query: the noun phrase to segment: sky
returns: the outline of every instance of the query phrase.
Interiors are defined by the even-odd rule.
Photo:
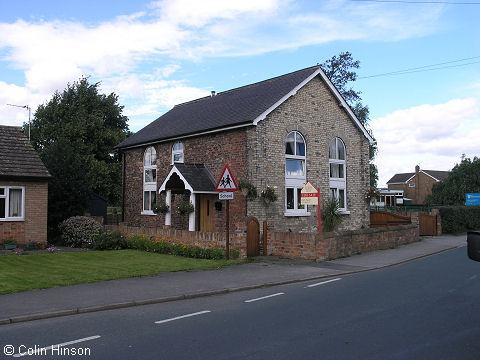
[[[431,170],[451,170],[463,155],[472,158],[480,155],[480,24],[480,1],[471,0],[457,1],[329,0],[319,1],[265,0],[165,0],[161,1],[99,0],[66,1],[0,0],[0,124],[20,126],[28,120],[28,110],[6,104],[32,107],[32,117],[38,105],[48,102],[56,91],[60,92],[84,75],[93,83],[100,82],[100,89],[104,94],[117,93],[132,132],[138,131],[177,104],[207,95],[213,90],[219,92],[284,74],[320,63],[344,51],[349,51],[360,63],[353,89],[361,91],[362,103],[370,107],[370,120],[368,125],[377,141],[378,153],[375,161],[379,171],[379,185],[383,187],[395,173],[414,172],[415,165]]]

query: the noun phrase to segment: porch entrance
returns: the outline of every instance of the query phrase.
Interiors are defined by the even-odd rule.
[[[254,217],[249,217],[247,220],[247,257],[259,256],[259,249],[260,229],[258,220]]]
[[[214,197],[210,195],[199,195],[199,210],[198,214],[199,218],[198,222],[199,226],[199,231],[206,232],[213,232],[214,230],[213,226],[214,202]]]

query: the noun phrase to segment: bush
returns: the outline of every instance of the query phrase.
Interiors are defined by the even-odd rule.
[[[480,206],[446,206],[444,207],[440,207],[440,212],[442,224],[442,233],[459,233],[464,232],[468,230],[480,230]]]
[[[61,238],[64,245],[72,247],[86,247],[90,246],[92,239],[94,235],[102,230],[102,226],[96,221],[91,218],[83,216],[75,216],[67,219],[61,223],[60,222],[59,229],[61,234]]]
[[[90,247],[95,250],[118,250],[127,248],[127,241],[118,230],[111,232],[105,232],[101,231],[97,233],[92,237],[92,241]]]
[[[335,197],[326,201],[321,215],[322,217],[322,222],[323,228],[325,232],[330,232],[335,230],[341,222],[342,220],[341,216],[339,212],[339,202]]]

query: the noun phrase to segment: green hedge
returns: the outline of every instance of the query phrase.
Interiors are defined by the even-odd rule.
[[[464,232],[470,230],[480,230],[480,206],[446,206],[440,208],[440,213],[442,221],[442,233],[459,233]]]

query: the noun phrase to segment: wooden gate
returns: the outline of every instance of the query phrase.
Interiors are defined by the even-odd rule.
[[[260,229],[258,220],[254,217],[249,217],[247,220],[247,256],[250,257],[259,255],[259,239]]]
[[[411,220],[410,217],[403,216],[389,212],[383,211],[370,211],[370,228],[384,227],[402,225],[411,224]]]
[[[437,223],[437,219],[435,215],[430,215],[422,213],[419,213],[419,235],[422,236],[436,236],[437,234],[437,229],[436,225]]]

